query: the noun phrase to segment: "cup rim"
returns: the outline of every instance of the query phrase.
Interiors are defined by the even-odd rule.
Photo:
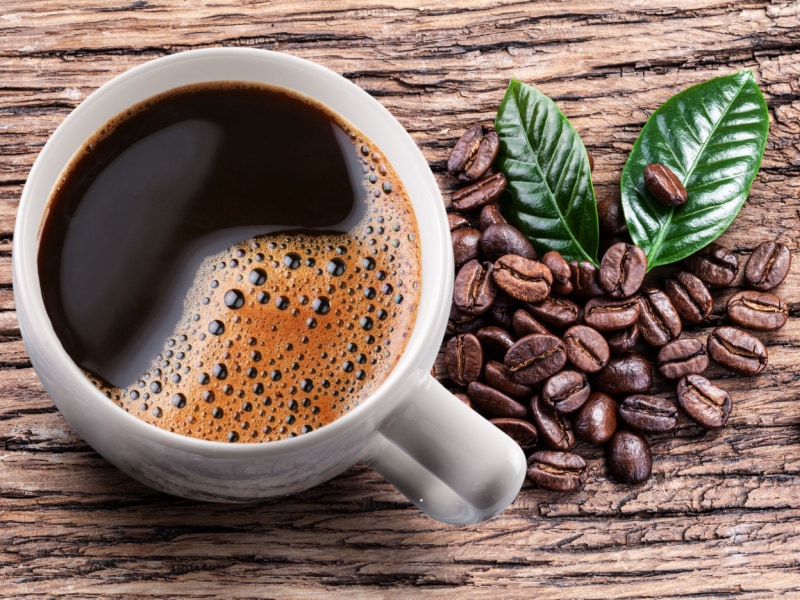
[[[258,49],[221,47],[186,51],[145,62],[110,79],[85,98],[53,132],[33,164],[23,190],[16,218],[12,256],[12,275],[19,319],[25,345],[46,347],[47,356],[34,360],[34,352],[28,351],[36,369],[55,369],[59,377],[67,377],[92,405],[119,422],[134,435],[146,437],[163,445],[200,455],[240,457],[300,450],[332,438],[368,420],[374,421],[389,411],[384,406],[388,395],[403,396],[396,390],[411,378],[418,380],[427,375],[437,353],[446,325],[452,291],[452,255],[445,210],[440,191],[426,160],[410,135],[382,104],[354,83],[326,67],[302,58],[279,52]],[[42,299],[37,262],[40,228],[46,214],[52,187],[48,186],[42,210],[34,203],[35,183],[59,143],[92,111],[108,97],[123,94],[160,69],[177,70],[196,61],[254,62],[266,69],[263,78],[200,79],[194,83],[210,81],[257,81],[281,87],[290,87],[269,81],[268,68],[300,71],[317,82],[327,84],[329,93],[370,112],[370,118],[377,119],[391,145],[382,143],[341,110],[306,89],[297,91],[328,106],[374,142],[396,169],[407,190],[418,222],[423,258],[420,297],[414,325],[402,356],[375,392],[367,399],[340,417],[318,429],[296,437],[268,442],[245,442],[231,443],[197,438],[169,431],[141,420],[104,396],[89,380],[67,354],[54,331]],[[403,157],[403,170],[414,172],[414,189],[428,197],[416,199],[393,154]],[[97,127],[83,135],[79,146],[104,123],[124,109],[140,101],[137,97],[121,110],[106,116]],[[424,224],[419,212],[421,201],[432,204],[426,211]],[[441,257],[438,261],[425,260],[426,252]],[[179,84],[164,87],[161,92],[183,86]],[[70,162],[60,162],[59,171]]]

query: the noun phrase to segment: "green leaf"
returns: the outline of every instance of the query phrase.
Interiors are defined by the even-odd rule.
[[[599,239],[597,210],[587,153],[580,137],[552,100],[530,86],[512,79],[497,113],[495,128],[499,136],[500,146],[495,168],[505,173],[508,183],[501,201],[504,215],[527,236],[540,254],[556,249],[568,260],[588,260],[596,264]]]
[[[651,115],[634,145],[621,176],[621,200],[629,231],[634,243],[642,248],[648,257],[648,268],[677,262],[704,247],[723,233],[738,214],[746,199],[761,162],[767,139],[769,120],[767,106],[752,73],[746,70],[729,76],[713,79],[686,89],[667,101]],[[670,207],[660,204],[644,188],[643,169],[652,162],[667,165],[682,180],[689,199],[682,206]]]

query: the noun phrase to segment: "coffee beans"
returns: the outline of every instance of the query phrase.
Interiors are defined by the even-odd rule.
[[[678,177],[670,168],[662,164],[648,164],[644,170],[644,180],[645,186],[649,193],[658,201],[667,206],[679,206],[685,203],[688,197],[687,191]]]
[[[456,143],[448,160],[447,168],[450,173],[463,181],[475,181],[484,175],[492,165],[499,149],[499,137],[493,128],[478,124],[469,128]]]
[[[503,192],[507,184],[505,176],[501,173],[497,173],[484,178],[465,188],[453,196],[452,201],[455,208],[467,212],[476,210],[488,205],[497,200]]]
[[[443,356],[448,376],[471,406],[516,440],[529,456],[528,481],[541,488],[570,492],[583,484],[589,472],[580,450],[589,444],[603,446],[610,477],[621,483],[642,483],[652,472],[652,457],[648,437],[663,435],[690,421],[710,430],[723,426],[732,410],[730,394],[704,377],[711,360],[734,372],[753,376],[767,367],[766,347],[752,332],[774,331],[788,320],[788,305],[771,290],[785,278],[789,262],[782,245],[768,241],[754,249],[741,279],[737,254],[719,244],[711,244],[668,272],[661,268],[647,274],[647,257],[626,236],[619,200],[598,203],[598,212],[607,211],[600,265],[585,261],[568,261],[552,249],[538,258],[532,243],[505,216],[493,197],[489,200],[475,196],[486,175],[455,194],[450,222],[456,266],[453,302]],[[724,291],[729,300],[714,311],[713,289],[742,283],[751,289]],[[654,170],[664,188],[674,189],[669,172]],[[714,325],[707,339],[699,339],[697,328]]]

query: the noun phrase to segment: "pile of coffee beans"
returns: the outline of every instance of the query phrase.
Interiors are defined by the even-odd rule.
[[[457,395],[518,442],[528,457],[528,479],[537,487],[560,491],[576,490],[587,480],[586,460],[574,451],[577,440],[604,447],[608,471],[616,481],[637,484],[650,477],[653,459],[647,435],[668,432],[677,426],[681,412],[704,429],[724,427],[733,406],[729,393],[703,375],[711,360],[735,373],[752,376],[764,371],[768,360],[765,345],[751,332],[772,332],[787,323],[787,304],[772,291],[789,272],[791,257],[785,245],[770,241],[760,244],[748,259],[743,275],[747,288],[732,295],[720,325],[713,328],[705,342],[683,331],[708,325],[714,302],[712,291],[731,285],[739,271],[738,258],[728,249],[714,242],[666,273],[648,273],[646,254],[629,240],[620,201],[613,197],[598,202],[603,252],[599,267],[587,261],[567,261],[555,250],[539,256],[530,241],[504,217],[498,202],[507,184],[504,174],[490,171],[500,143],[490,126],[476,125],[465,132],[452,151],[447,169],[458,181],[449,216],[455,263],[453,302],[443,352],[444,367]],[[660,201],[677,207],[686,201],[686,192],[677,176],[663,165],[648,166],[645,184]],[[658,375],[675,387],[674,397],[651,393],[654,380]]]

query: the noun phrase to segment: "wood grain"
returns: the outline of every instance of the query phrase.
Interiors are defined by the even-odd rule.
[[[0,596],[11,598],[454,598],[800,598],[800,354],[800,266],[797,233],[800,216],[800,4],[795,1],[673,0],[669,2],[469,0],[443,3],[356,1],[162,0],[3,0],[0,10],[0,543]],[[770,354],[770,367],[760,377],[738,378],[712,368],[734,397],[734,411],[725,430],[706,433],[684,419],[672,433],[653,437],[654,473],[642,486],[622,486],[608,479],[600,450],[581,446],[590,466],[590,481],[577,493],[559,494],[526,487],[508,511],[485,524],[458,528],[429,521],[377,475],[361,465],[319,487],[289,499],[242,506],[200,504],[155,493],[116,471],[79,439],[52,404],[35,375],[19,335],[11,283],[12,236],[19,197],[34,159],[54,129],[81,100],[110,78],[152,58],[188,49],[224,45],[249,46],[292,53],[330,67],[369,91],[401,121],[422,149],[448,201],[455,184],[443,169],[453,141],[473,122],[490,122],[510,78],[528,82],[553,98],[573,123],[594,155],[597,195],[615,194],[625,157],[649,114],[671,95],[693,83],[744,68],[753,69],[770,109],[771,129],[763,165],[746,206],[722,240],[744,260],[761,239],[775,239],[789,245],[796,263],[778,291],[790,303],[790,323],[777,334],[762,335]]]

